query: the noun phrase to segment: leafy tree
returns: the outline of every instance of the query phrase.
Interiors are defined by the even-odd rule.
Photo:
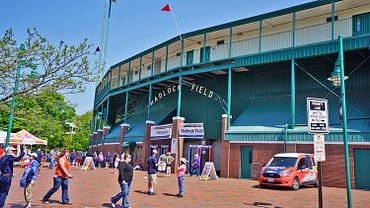
[[[64,131],[65,125],[66,127],[65,121],[73,119],[76,115],[74,106],[64,100],[64,96],[55,92],[45,92],[35,96],[18,96],[17,101],[17,108],[15,109],[13,126],[12,131],[16,132],[22,129],[25,129],[34,135],[42,139],[48,140],[48,146],[52,148],[55,147],[64,147],[66,136]],[[0,110],[0,114],[7,115],[2,119],[2,123],[8,122],[9,112],[5,112]]]
[[[92,111],[89,111],[84,114],[79,116],[76,116],[73,121],[73,122],[77,127],[74,132],[75,133],[70,136],[71,140],[69,143],[68,148],[72,150],[82,150],[86,151],[88,148],[88,143],[90,131],[90,127],[92,115]],[[65,140],[68,141],[68,139]]]
[[[90,121],[92,117],[92,112],[90,111],[78,117],[75,112],[75,107],[71,103],[67,102],[62,94],[54,92],[44,92],[36,96],[18,96],[17,101],[17,108],[15,109],[13,126],[12,131],[16,132],[23,129],[40,138],[48,141],[48,149],[56,147],[60,148],[66,147],[72,150],[87,150],[90,131]],[[8,121],[9,115],[9,111],[3,111],[1,107],[5,105],[0,105],[0,125],[1,123],[0,129],[6,131]],[[70,123],[74,123],[77,127],[72,131]]]
[[[36,64],[38,76],[29,77],[30,70],[21,70],[21,74],[19,78],[19,88],[15,96],[22,95],[31,95],[36,96],[41,93],[50,91],[52,92],[75,93],[84,92],[86,82],[94,82],[99,80],[99,69],[97,68],[90,70],[89,65],[88,56],[90,53],[91,44],[88,44],[86,39],[77,46],[68,46],[62,41],[56,46],[49,43],[45,38],[41,36],[35,28],[26,30],[28,35],[24,42],[25,46],[25,50],[21,50],[16,40],[14,40],[14,35],[11,29],[7,30],[0,41],[0,104],[9,102],[13,95],[13,91],[14,81],[16,77],[16,69],[18,65],[25,66],[31,62],[33,67]]]

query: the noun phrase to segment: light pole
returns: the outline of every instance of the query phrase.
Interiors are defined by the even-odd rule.
[[[37,71],[36,73],[37,66],[34,64],[22,61],[22,57],[25,50],[25,45],[21,43],[20,50],[18,57],[17,69],[16,74],[15,84],[12,97],[11,108],[8,125],[7,134],[5,144],[5,148],[8,147],[10,139],[10,137],[12,126],[14,115],[14,111],[16,104],[16,97],[15,97],[18,91],[19,83],[19,79],[22,67],[31,67],[32,69],[31,74],[31,78],[35,78],[33,77],[37,76]]]
[[[346,103],[345,88],[345,81],[349,77],[344,75],[344,65],[343,48],[343,44],[342,37],[340,36],[338,37],[339,43],[339,47],[338,58],[335,64],[334,70],[331,74],[331,77],[328,78],[329,81],[333,81],[334,86],[338,87],[339,85],[341,88],[341,94],[342,116],[343,124],[342,122],[343,132],[344,150],[345,162],[346,180],[347,196],[347,200],[348,208],[352,208],[351,184],[350,175],[350,170],[349,155],[348,144],[347,121]]]

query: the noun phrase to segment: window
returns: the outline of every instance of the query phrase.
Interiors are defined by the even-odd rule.
[[[326,20],[326,22],[331,22],[332,21],[332,17],[328,17]],[[334,21],[337,21],[338,20],[338,16],[334,16]]]
[[[219,40],[218,42],[217,40],[217,45],[223,45],[224,44],[224,40]]]

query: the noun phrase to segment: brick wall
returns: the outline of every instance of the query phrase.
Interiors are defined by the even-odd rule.
[[[241,147],[252,147],[253,149],[252,162],[253,160],[252,169],[252,175],[253,179],[258,179],[258,174],[261,168],[261,164],[266,164],[274,154],[283,152],[284,148],[283,144],[267,144],[243,143],[241,144],[231,143],[230,148],[230,178],[240,178],[240,157]],[[324,186],[339,187],[346,187],[344,148],[341,144],[325,144],[326,154],[326,161],[322,163],[322,180]],[[370,145],[349,145],[349,155],[351,179],[351,187],[354,188],[355,181],[354,176],[354,163],[353,148],[361,148],[370,149]],[[287,152],[291,152],[314,153],[313,144],[289,144],[287,147]],[[227,177],[227,157],[222,156],[221,161],[222,165],[221,174],[222,177]],[[228,153],[228,142],[224,141],[222,148],[223,153]]]

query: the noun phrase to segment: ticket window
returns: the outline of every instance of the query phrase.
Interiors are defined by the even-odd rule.
[[[160,148],[159,155],[166,154],[169,150],[169,145],[161,145]]]

